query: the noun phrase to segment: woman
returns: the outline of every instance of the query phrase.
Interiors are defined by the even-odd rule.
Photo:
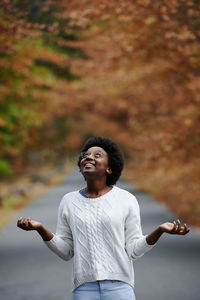
[[[134,271],[132,262],[151,249],[155,244],[163,233],[183,235],[187,234],[190,230],[185,223],[183,227],[179,221],[172,223],[168,222],[160,225],[152,232],[148,236],[143,236],[141,227],[139,207],[136,198],[129,192],[115,186],[123,168],[123,157],[118,145],[108,138],[94,137],[88,140],[83,147],[78,163],[80,170],[86,181],[86,187],[81,190],[70,192],[63,197],[58,210],[58,216],[56,234],[52,233],[39,222],[26,218],[19,218],[17,226],[24,230],[36,230],[41,236],[47,246],[64,260],[69,260],[74,256],[73,265],[73,281],[72,300],[121,300],[134,300]]]

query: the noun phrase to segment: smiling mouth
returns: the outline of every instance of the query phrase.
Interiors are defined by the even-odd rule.
[[[84,167],[92,166],[96,166],[93,164],[88,162],[88,163],[85,164]]]

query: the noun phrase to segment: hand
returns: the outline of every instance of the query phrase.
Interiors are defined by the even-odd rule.
[[[37,221],[31,220],[31,218],[23,218],[21,217],[17,222],[17,226],[22,229],[28,231],[35,230],[37,230],[41,227],[41,223]]]
[[[168,222],[161,225],[158,227],[163,231],[161,232],[165,232],[171,234],[183,235],[187,234],[190,230],[190,229],[185,223],[184,226],[182,226],[180,221],[178,218],[177,222],[177,224],[175,220],[173,223]]]

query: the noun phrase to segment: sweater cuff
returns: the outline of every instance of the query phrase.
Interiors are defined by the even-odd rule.
[[[141,256],[150,250],[155,246],[155,244],[153,245],[149,245],[146,240],[146,236],[148,235],[143,236],[140,240],[139,240],[137,244],[137,248],[135,250],[135,254],[139,257]]]
[[[52,239],[48,241],[44,241],[43,239],[43,241],[47,246],[47,247],[51,249],[55,248],[56,242],[56,237],[53,233],[53,238]]]
[[[143,238],[142,242],[142,246],[144,250],[144,252],[146,252],[152,249],[155,245],[156,244],[151,245],[147,243],[146,239],[147,235],[146,234]]]

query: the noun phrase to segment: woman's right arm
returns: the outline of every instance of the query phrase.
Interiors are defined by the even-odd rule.
[[[44,241],[49,241],[53,238],[53,234],[44,226],[39,222],[37,221],[35,221],[30,218],[22,218],[22,217],[18,220],[17,225],[18,227],[26,231],[30,231],[35,230],[38,232]]]
[[[71,229],[66,218],[65,213],[67,208],[65,206],[65,201],[64,196],[59,206],[58,213],[56,232],[55,234],[54,234],[48,230],[45,226],[43,226],[40,222],[32,220],[29,218],[20,218],[17,223],[17,226],[22,229],[28,231],[32,230],[36,230],[39,233],[47,247],[56,254],[64,260],[69,260],[73,257],[74,253],[73,244],[73,238],[72,234]]]

